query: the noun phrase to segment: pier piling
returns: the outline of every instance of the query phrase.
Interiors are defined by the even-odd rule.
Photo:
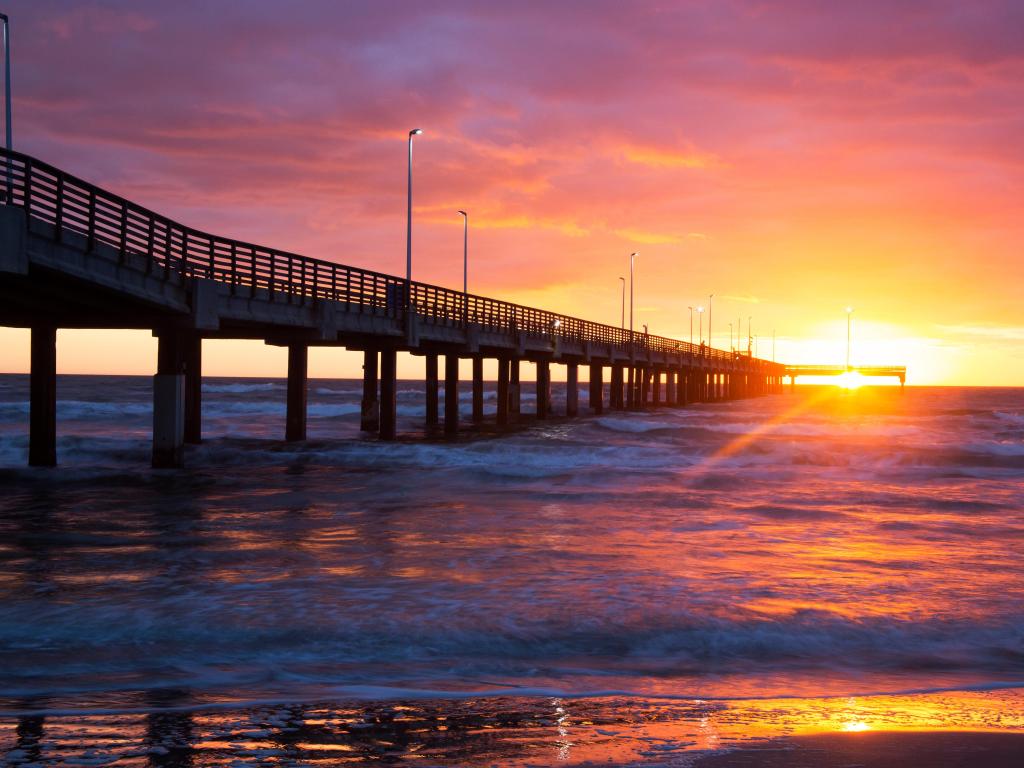
[[[31,330],[30,349],[30,420],[29,465],[47,467],[56,466],[56,328],[52,326],[33,326]]]
[[[459,410],[459,394],[458,390],[459,374],[459,357],[455,354],[445,354],[445,384],[444,407],[444,433],[449,436],[454,436],[458,433]]]
[[[364,351],[363,374],[363,390],[361,402],[361,410],[360,429],[365,432],[378,432],[380,424],[379,417],[378,384],[378,351],[374,349],[368,349]]]
[[[308,346],[303,343],[290,343],[288,347],[286,424],[286,441],[302,441],[306,439],[307,425],[307,400],[308,384],[307,380],[308,366]]]
[[[156,468],[181,468],[184,463],[184,440],[185,386],[183,345],[180,332],[170,330],[158,334],[158,364],[153,383],[153,427],[152,466]]]

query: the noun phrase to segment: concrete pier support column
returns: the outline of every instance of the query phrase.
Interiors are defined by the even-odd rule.
[[[480,425],[483,421],[483,360],[480,356],[472,358],[472,422]]]
[[[379,422],[379,435],[381,440],[395,440],[397,430],[397,350],[392,349],[382,349],[380,359],[380,399]]]
[[[682,407],[686,406],[690,400],[689,391],[689,375],[687,369],[680,369],[677,381],[677,406]]]
[[[636,407],[635,397],[636,393],[636,384],[635,380],[636,370],[635,366],[631,365],[627,369],[626,394],[626,400],[625,405],[627,409],[632,410]]]
[[[574,417],[578,415],[578,363],[568,363],[566,367],[567,380],[566,383],[566,417]]]
[[[444,431],[447,436],[454,436],[458,433],[459,411],[459,394],[458,390],[459,376],[459,356],[454,354],[446,354],[445,359],[445,385],[444,408]]]
[[[202,338],[197,334],[188,337],[184,341],[185,373],[185,426],[184,439],[187,444],[201,444],[202,426]]]
[[[156,468],[178,468],[183,466],[184,458],[185,386],[183,345],[180,332],[171,331],[158,335],[158,365],[153,384],[153,433],[152,466]]]
[[[51,467],[56,465],[56,328],[52,326],[35,326],[31,329],[30,352],[30,420],[29,465]]]
[[[380,427],[378,392],[378,351],[374,349],[364,350],[363,375],[363,390],[361,404],[361,412],[360,429],[365,432],[378,432]]]
[[[549,416],[551,411],[550,398],[550,364],[546,361],[538,361],[536,364],[536,417],[539,419],[545,419]]]
[[[509,359],[509,418],[510,422],[517,421],[521,414],[521,393],[520,370],[520,360],[516,358]]]
[[[288,344],[287,389],[286,425],[286,441],[302,441],[306,439],[307,401],[308,383],[307,379],[308,363],[308,346],[303,343]]]
[[[604,404],[603,365],[598,364],[591,364],[589,375],[590,380],[588,404],[593,414],[603,414]]]
[[[645,367],[640,369],[640,374],[639,378],[641,386],[640,397],[640,408],[647,408],[651,401],[651,388],[653,377],[653,371],[649,368]]]
[[[613,365],[611,368],[611,377],[609,397],[609,407],[613,410],[622,410],[624,405],[623,386],[623,368],[619,365]]]
[[[661,404],[661,370],[657,368],[651,369],[652,393],[652,405],[658,408]]]
[[[428,353],[425,357],[425,422],[427,427],[436,427],[439,422],[438,402],[439,390],[438,357],[437,353]]]
[[[509,360],[506,358],[498,358],[497,401],[497,409],[496,420],[498,425],[503,426],[509,423]]]

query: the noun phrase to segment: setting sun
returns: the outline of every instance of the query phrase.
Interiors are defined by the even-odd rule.
[[[865,377],[857,371],[847,371],[837,377],[836,384],[840,387],[847,390],[854,390],[864,385],[865,381]]]

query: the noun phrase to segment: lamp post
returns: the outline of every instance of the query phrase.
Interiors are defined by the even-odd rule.
[[[708,328],[709,333],[708,342],[708,346],[711,347],[713,342],[712,341],[712,313],[711,315],[713,294],[709,295],[708,313],[709,317]]]
[[[772,336],[772,363],[776,362],[776,331],[777,330],[773,329]]]
[[[853,311],[853,307],[846,307],[847,319],[847,343],[846,366],[848,372],[850,369],[850,361],[851,339],[851,320]]]
[[[5,119],[6,125],[5,129],[6,147],[8,151],[12,151],[12,104],[11,81],[10,45],[9,19],[7,15],[0,13],[0,20],[3,24],[3,37],[5,61],[4,67],[5,71]],[[13,181],[11,164],[9,159],[6,163],[6,202],[9,204],[13,203]]]
[[[0,13],[0,20],[3,24],[3,39],[5,58],[4,66],[5,72],[5,118],[6,124],[5,128],[6,148],[8,151],[12,151],[12,103],[11,80],[10,45],[9,19],[7,15]]]
[[[703,343],[703,319],[704,307],[700,305],[697,309],[699,319],[699,340],[702,345]]]
[[[464,282],[463,291],[464,295],[468,295],[468,213],[462,209],[457,212],[463,217],[464,221]]]
[[[407,283],[407,291],[411,292],[412,248],[411,244],[412,232],[412,170],[413,136],[422,134],[422,130],[418,128],[409,131],[408,138],[408,184],[407,207],[407,273],[406,277]],[[405,298],[409,300],[410,296]]]
[[[638,254],[638,252],[634,252],[630,254],[630,324],[629,328],[632,340],[634,317],[634,270],[635,258]]]
[[[752,316],[748,316],[748,355],[752,354],[752,344],[753,340],[752,329]]]
[[[693,325],[692,321],[693,317],[693,306],[688,306],[689,314],[689,342],[692,348],[693,336],[692,332],[693,330]]]
[[[625,278],[621,276],[618,278],[621,282],[621,295],[620,328],[624,330],[625,328]]]
[[[729,339],[730,351],[734,351],[736,349],[733,345],[733,325],[730,321],[729,326]]]

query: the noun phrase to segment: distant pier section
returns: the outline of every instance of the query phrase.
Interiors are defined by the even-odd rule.
[[[458,393],[459,359],[472,360],[472,424],[484,423],[484,359],[497,360],[495,424],[501,426],[520,420],[521,364],[535,365],[535,419],[603,412],[747,398],[782,391],[786,366],[766,360],[616,327],[217,236],[187,227],[24,154],[0,150],[0,325],[31,328],[30,465],[56,465],[56,332],[58,328],[149,329],[158,337],[158,360],[153,382],[153,466],[182,467],[186,444],[201,442],[202,341],[211,338],[254,339],[288,348],[285,439],[297,441],[306,437],[308,347],[333,345],[364,353],[361,428],[385,441],[396,439],[396,357],[399,351],[424,358],[425,429],[453,436],[460,430]],[[564,404],[551,402],[551,365],[564,365],[567,384]],[[579,366],[588,367],[588,401],[579,403]]]
[[[790,377],[791,387],[795,387],[797,376],[841,376],[847,374],[855,374],[865,377],[893,377],[898,378],[901,388],[906,384],[906,366],[869,366],[809,365],[790,365],[785,367],[784,375]]]

